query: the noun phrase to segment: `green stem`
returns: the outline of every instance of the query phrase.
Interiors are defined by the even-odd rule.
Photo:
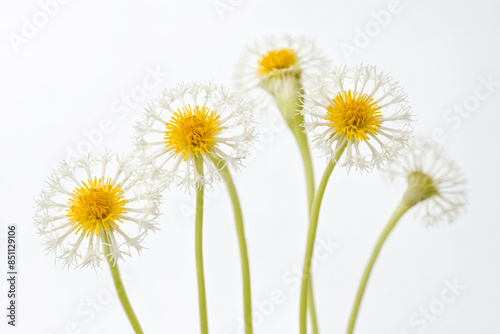
[[[302,131],[303,129],[301,125],[300,128],[292,131],[298,144],[302,159],[305,173],[307,190],[308,204],[309,214],[312,207],[315,191],[314,171],[310,152],[308,142],[307,135]]]
[[[313,202],[315,191],[314,172],[307,136],[302,125],[305,120],[300,112],[302,108],[302,102],[300,98],[299,93],[302,89],[299,82],[294,81],[293,84],[290,84],[288,89],[285,89],[274,95],[277,105],[284,119],[295,138],[300,151],[304,167],[307,187],[308,201],[308,207],[310,211]]]
[[[198,183],[196,193],[196,206],[195,229],[195,244],[196,262],[197,272],[198,292],[199,302],[200,324],[202,334],[208,334],[208,328],[207,311],[206,298],[204,274],[203,257],[203,245],[202,241],[203,221],[204,186],[200,183]],[[203,162],[201,158],[196,157],[195,162],[197,170],[200,175],[203,175]]]
[[[298,92],[302,90],[299,82],[295,82],[290,89],[282,91],[278,94],[274,94],[278,107],[282,114],[298,145],[302,159],[305,174],[306,182],[309,215],[310,215],[315,192],[315,188],[314,171],[307,136],[302,125],[304,121],[303,116],[299,113],[303,105]],[[313,334],[319,334],[317,317],[314,298],[312,278],[309,282],[307,306],[309,310],[309,314],[311,322]]]
[[[312,161],[307,138],[306,134],[302,130],[301,132],[302,126],[300,126],[300,131],[293,131],[300,150],[304,167],[305,172],[307,189],[308,199],[308,205],[309,215],[310,215],[314,198],[315,190],[314,172],[313,168]],[[317,334],[319,333],[315,303],[314,298],[313,285],[312,278],[310,278],[308,286],[308,291],[307,306],[309,310],[309,313],[312,329],[313,334]]]
[[[366,267],[359,286],[358,289],[354,305],[351,314],[347,332],[349,334],[353,333],[357,317],[367,283],[368,281],[375,262],[384,243],[388,236],[391,232],[397,223],[400,219],[411,207],[402,200],[397,207],[388,222],[385,228],[380,236],[374,249],[372,253],[369,261]]]
[[[133,310],[128,298],[120,275],[119,270],[117,265],[111,257],[110,252],[109,245],[109,239],[106,231],[102,231],[104,238],[104,253],[110,268],[112,276],[117,292],[118,296],[128,318],[136,334],[142,334],[143,332],[140,325],[138,320]]]
[[[313,289],[312,276],[311,277],[308,286],[307,302],[307,306],[309,311],[309,315],[311,323],[312,329],[313,334],[318,334],[319,330],[317,322],[317,317],[314,298],[314,293]]]
[[[241,207],[237,192],[229,170],[225,165],[220,172],[226,183],[233,207],[240,252],[241,263],[242,269],[243,291],[244,308],[245,330],[246,334],[253,334],[252,317],[252,310],[251,289],[250,272],[247,248]],[[216,166],[224,162],[214,160]]]
[[[312,205],[309,226],[304,263],[301,289],[300,308],[300,334],[307,334],[307,315],[308,285],[310,284],[311,276],[311,265],[317,229],[320,209],[325,189],[331,174],[338,160],[342,154],[345,148],[345,144],[335,155],[335,161],[329,161],[319,185]]]

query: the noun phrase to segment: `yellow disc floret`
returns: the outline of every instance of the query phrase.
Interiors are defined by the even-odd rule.
[[[325,120],[329,122],[329,126],[334,128],[337,134],[345,134],[348,141],[353,135],[357,141],[369,140],[368,134],[372,134],[376,135],[378,130],[382,124],[381,119],[383,115],[379,110],[381,109],[369,94],[360,95],[356,92],[352,94],[350,90],[343,94],[339,93],[336,98],[332,100],[332,104],[327,107],[327,113]]]
[[[206,107],[202,107],[196,106],[193,110],[189,104],[188,106],[183,106],[182,111],[178,110],[166,125],[166,129],[164,138],[166,146],[173,149],[176,156],[182,152],[185,161],[191,152],[195,154],[202,152],[210,152],[210,150],[215,144],[215,136],[221,131],[220,120],[220,116],[214,111]]]
[[[291,49],[282,49],[280,50],[270,51],[260,59],[258,65],[259,65],[258,74],[262,76],[277,70],[287,69],[291,67],[296,64],[297,58],[295,52]]]
[[[84,233],[87,237],[92,233],[97,236],[102,226],[106,231],[112,226],[118,226],[116,222],[120,221],[119,215],[126,213],[124,208],[126,201],[123,196],[123,192],[119,184],[114,186],[111,183],[111,179],[104,180],[104,177],[98,179],[96,178],[86,181],[82,181],[83,187],[75,189],[69,201],[70,207],[67,211],[67,217],[72,222],[72,226],[76,228],[76,233],[80,232]]]

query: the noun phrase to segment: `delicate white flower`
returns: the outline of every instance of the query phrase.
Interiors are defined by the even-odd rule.
[[[445,152],[432,141],[419,138],[410,141],[410,147],[387,171],[393,179],[402,178],[408,182],[408,188],[403,199],[410,206],[418,204],[419,208],[417,212],[427,224],[435,224],[442,221],[451,223],[463,210],[467,203],[466,182],[461,170],[454,161],[449,158]]]
[[[55,173],[50,177],[36,202],[35,224],[44,239],[47,251],[55,253],[57,259],[62,260],[65,266],[86,267],[84,266],[99,267],[104,257],[104,244],[109,246],[111,259],[116,262],[125,255],[129,255],[132,247],[138,252],[143,248],[141,244],[148,231],[156,230],[155,221],[159,215],[158,207],[161,195],[158,190],[147,184],[139,173],[131,155],[122,155],[112,154],[106,150],[104,154],[96,155],[89,154],[74,162],[63,162]]]
[[[234,78],[236,88],[241,91],[248,92],[260,87],[278,99],[292,98],[295,103],[295,98],[288,96],[292,94],[297,95],[300,91],[302,87],[302,82],[315,73],[323,71],[329,65],[315,46],[313,41],[303,37],[295,38],[288,36],[283,37],[270,37],[261,41],[256,42],[253,46],[248,47],[246,52],[236,67]],[[257,93],[256,100],[265,100],[270,97],[262,94],[259,96]]]
[[[198,184],[207,185],[220,178],[219,172],[226,164],[237,170],[242,164],[242,159],[246,157],[250,144],[255,138],[254,132],[255,126],[252,111],[247,102],[237,95],[226,90],[223,86],[212,83],[202,84],[198,83],[178,84],[175,88],[165,90],[147,106],[143,120],[136,124],[136,147],[145,165],[149,166],[148,172],[156,178],[162,188],[173,182],[189,188]],[[202,165],[203,171],[199,170]]]
[[[338,162],[349,170],[353,167],[362,171],[380,167],[387,161],[393,160],[404,147],[412,132],[410,124],[412,117],[404,90],[385,73],[377,70],[374,66],[362,65],[350,68],[339,67],[322,77],[317,76],[305,85],[303,113],[305,118],[304,127],[312,134],[313,142],[325,155],[330,160],[335,161],[335,156],[340,149],[346,146],[343,156]]]

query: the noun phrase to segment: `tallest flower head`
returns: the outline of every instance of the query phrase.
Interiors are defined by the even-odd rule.
[[[247,49],[236,68],[235,75],[235,83],[238,89],[248,92],[257,88],[261,88],[268,92],[275,99],[279,106],[284,101],[291,99],[293,104],[297,102],[297,93],[302,90],[302,81],[315,73],[323,70],[327,63],[312,41],[305,38],[294,38],[289,36],[285,36],[280,38],[274,37],[270,37],[255,44]],[[292,112],[295,113],[296,108],[291,108]],[[279,108],[282,112],[284,108]]]

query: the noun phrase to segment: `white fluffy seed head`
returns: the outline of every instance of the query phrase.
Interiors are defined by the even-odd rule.
[[[467,204],[467,196],[466,181],[461,170],[453,160],[449,158],[446,152],[430,139],[417,138],[411,140],[409,144],[409,149],[400,157],[387,169],[387,173],[392,180],[403,180],[409,183],[409,187],[405,195],[405,201],[410,201],[409,206],[416,203],[412,200],[417,196],[421,196],[420,201],[416,204],[417,208],[416,213],[426,224],[431,225],[439,224],[440,222],[451,223],[463,212]],[[431,182],[434,190],[430,196],[420,194],[422,188],[415,184],[415,174],[425,175]],[[419,180],[423,180],[421,176]]]

